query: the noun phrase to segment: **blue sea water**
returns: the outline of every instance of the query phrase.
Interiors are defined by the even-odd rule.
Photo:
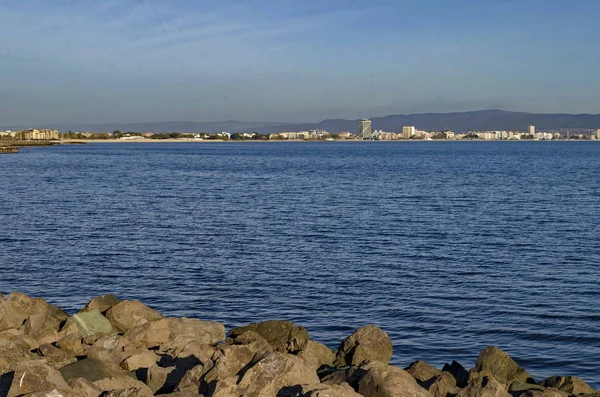
[[[140,299],[164,314],[222,321],[229,327],[270,319],[288,319],[307,327],[312,338],[334,347],[357,327],[374,322],[388,332],[395,344],[394,364],[404,366],[421,358],[439,367],[454,359],[471,368],[481,348],[493,344],[508,352],[539,380],[551,375],[576,375],[600,388],[600,143],[592,142],[331,142],[323,143],[109,143],[24,149],[17,155],[0,155],[0,292],[18,291],[45,298],[73,313],[95,295],[113,292],[123,299]]]

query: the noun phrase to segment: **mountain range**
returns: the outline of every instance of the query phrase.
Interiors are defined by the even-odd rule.
[[[394,115],[372,118],[372,129],[396,132],[401,131],[403,126],[414,126],[421,130],[432,131],[451,130],[457,132],[497,130],[525,131],[529,125],[535,125],[538,131],[563,129],[600,129],[600,114],[551,114],[516,112],[494,109],[463,112],[445,113],[428,113],[401,115]],[[356,133],[358,129],[358,120],[329,119],[316,123],[287,123],[228,121],[218,122],[192,122],[188,121],[129,123],[82,124],[53,124],[35,127],[39,128],[55,128],[60,131],[103,132],[111,132],[115,130],[142,132],[204,132],[211,133],[224,132],[257,132],[263,134],[287,131],[296,131],[316,129],[323,129],[333,133],[348,131]],[[11,129],[30,128],[30,126],[7,126],[2,129]]]

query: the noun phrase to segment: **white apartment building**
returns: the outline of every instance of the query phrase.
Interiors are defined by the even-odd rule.
[[[413,126],[404,126],[403,129],[403,138],[406,139],[410,139],[416,132],[416,128]]]

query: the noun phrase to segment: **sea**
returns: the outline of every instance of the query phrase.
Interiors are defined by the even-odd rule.
[[[363,325],[376,324],[386,331],[395,343],[392,363],[403,367],[420,358],[438,367],[454,359],[470,369],[482,348],[492,344],[506,351],[539,381],[551,375],[577,375],[598,389],[600,380],[600,142],[297,142],[99,143],[22,149],[18,155],[0,155],[0,293],[16,291],[43,298],[74,314],[93,296],[112,292],[122,299],[138,299],[168,316],[181,316],[220,321],[228,328],[271,319],[290,320],[307,328],[312,338],[336,349],[341,340]]]

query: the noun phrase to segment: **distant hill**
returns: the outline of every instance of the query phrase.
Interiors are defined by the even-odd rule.
[[[472,130],[519,130],[524,131],[530,125],[535,125],[538,131],[565,128],[575,129],[582,128],[595,129],[600,128],[600,114],[546,114],[515,112],[494,109],[465,112],[445,113],[428,113],[404,115],[393,115],[382,117],[372,118],[372,128],[387,131],[401,131],[402,126],[415,126],[419,129],[431,131],[450,130],[457,132],[464,132]],[[230,121],[216,122],[192,122],[186,121],[135,123],[79,124],[46,125],[37,127],[55,128],[61,131],[104,132],[118,130],[125,132],[129,131],[144,132],[202,132],[213,133],[226,131],[231,133],[238,132],[251,132],[255,131],[263,134],[276,132],[321,129],[336,133],[345,131],[358,132],[358,120],[331,119],[315,123],[281,123]],[[6,126],[1,129],[11,129],[26,128],[30,126]]]

